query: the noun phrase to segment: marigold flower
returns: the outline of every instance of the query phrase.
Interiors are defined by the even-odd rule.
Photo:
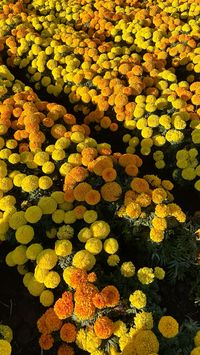
[[[153,327],[153,317],[151,312],[149,312],[141,311],[139,314],[138,312],[134,318],[134,322],[137,330],[138,329],[152,329]]]
[[[72,261],[72,265],[76,267],[84,270],[89,271],[92,269],[96,262],[95,256],[88,251],[86,250],[81,250],[77,252],[76,253],[74,256]]]
[[[97,158],[96,158],[95,162],[94,160],[93,170],[96,175],[101,176],[102,176],[103,171],[107,168],[113,168],[113,163],[111,158],[106,156],[101,156]]]
[[[112,334],[114,330],[114,325],[113,321],[106,316],[98,317],[94,324],[94,330],[96,335],[101,339],[108,339]]]
[[[7,340],[1,339],[0,340],[0,351],[2,355],[11,355],[12,349],[11,345],[10,344]]]
[[[133,344],[134,344],[138,355],[146,355],[155,353],[157,354],[159,350],[159,343],[157,338],[155,334],[150,330],[142,330],[138,332],[133,339]]]
[[[179,325],[178,323],[173,317],[169,316],[164,316],[162,317],[161,317],[158,324],[158,328],[160,332],[164,337],[168,338],[172,338],[176,336],[178,334],[179,330]]]
[[[144,268],[140,268],[137,273],[137,276],[140,282],[145,285],[152,283],[154,280],[154,276],[153,269],[148,267],[142,267]]]
[[[65,319],[71,316],[73,312],[73,308],[72,293],[70,292],[64,292],[61,298],[60,298],[56,301],[54,306],[54,310],[59,319]]]
[[[132,187],[133,191],[135,191],[139,193],[144,193],[149,191],[149,186],[148,182],[144,179],[135,177],[135,179],[134,177],[131,183],[131,189]]]
[[[51,349],[53,347],[54,339],[52,335],[50,334],[42,334],[39,339],[39,344],[42,349],[47,350]]]
[[[152,201],[156,204],[160,204],[164,201],[166,200],[167,196],[167,195],[166,191],[162,188],[157,188],[153,190],[152,195]]]
[[[94,205],[98,204],[100,202],[101,198],[101,197],[100,193],[96,190],[91,189],[91,190],[87,192],[85,196],[85,200],[88,204],[93,206]]]
[[[68,343],[74,342],[76,338],[77,330],[74,324],[70,323],[67,323],[63,324],[63,325],[60,330],[60,336],[61,340],[62,340]]]
[[[135,202],[133,202],[129,203],[126,207],[125,213],[126,211],[126,213],[129,217],[134,219],[139,217],[141,213],[141,208],[139,204]]]
[[[120,185],[116,182],[106,182],[101,188],[101,193],[102,197],[105,201],[112,202],[117,201],[122,193],[122,189]]]
[[[145,294],[140,290],[136,290],[133,294],[130,295],[129,300],[131,304],[131,305],[138,309],[144,308],[146,305],[147,299]]]
[[[74,188],[73,193],[74,191],[74,196],[77,201],[84,201],[85,199],[86,194],[91,190],[92,190],[92,187],[89,183],[83,182],[81,183],[80,183]]]
[[[100,346],[102,341],[101,340],[95,333],[93,329],[92,328],[88,328],[84,329],[82,328],[78,331],[76,339],[76,343],[80,349],[82,349],[91,353],[96,351]]]
[[[114,307],[118,304],[120,299],[120,295],[118,289],[114,286],[110,285],[103,288],[100,294],[102,295],[105,301],[106,307]]]
[[[64,269],[63,274],[64,282],[65,280],[66,284],[75,289],[79,286],[79,284],[85,283],[87,280],[87,275],[86,271],[85,271],[81,269],[76,268],[72,266],[68,266],[68,267]]]
[[[59,346],[57,353],[57,355],[73,355],[75,354],[74,350],[71,346],[64,344],[63,344]]]
[[[130,277],[134,276],[135,272],[135,268],[134,264],[130,261],[131,262],[125,262],[122,264],[120,269],[123,276],[126,277]]]
[[[77,318],[83,321],[91,319],[95,314],[95,307],[93,303],[91,301],[87,300],[88,301],[82,301],[82,303],[75,303],[74,313]]]

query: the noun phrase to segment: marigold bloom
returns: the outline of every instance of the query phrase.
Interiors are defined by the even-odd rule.
[[[87,274],[85,270],[79,269],[75,267],[71,266],[65,268],[63,272],[63,277],[66,284],[75,289],[81,284],[86,282],[87,280]]]
[[[103,297],[105,301],[106,307],[114,307],[118,304],[120,299],[120,295],[118,289],[114,286],[110,285],[105,287],[104,287],[101,292],[101,294]]]
[[[75,354],[74,350],[71,346],[64,344],[63,344],[59,346],[57,353],[57,355],[73,355]]]
[[[112,320],[106,316],[98,317],[94,324],[94,330],[97,336],[101,339],[108,339],[112,334],[114,330],[114,324]]]
[[[60,330],[60,336],[61,340],[62,340],[68,343],[74,342],[76,338],[77,330],[74,324],[70,323],[67,323],[63,324],[63,325]]]
[[[70,292],[64,292],[61,298],[60,298],[56,301],[54,306],[54,310],[59,319],[65,319],[71,316],[73,312],[73,308],[72,293]]]
[[[116,182],[106,182],[101,188],[101,193],[102,197],[105,201],[112,202],[117,201],[122,193],[122,189],[120,185]]]
[[[176,336],[178,334],[179,330],[179,325],[178,323],[173,317],[169,316],[162,316],[158,324],[158,328],[160,332],[164,337],[168,338],[172,338]]]
[[[39,344],[42,349],[47,350],[51,349],[53,347],[54,339],[52,335],[50,334],[42,334],[39,339]]]
[[[131,189],[132,187],[133,191],[135,191],[139,193],[145,193],[149,191],[149,186],[148,182],[144,179],[143,178],[139,178],[135,177],[135,179],[134,177],[131,183]]]

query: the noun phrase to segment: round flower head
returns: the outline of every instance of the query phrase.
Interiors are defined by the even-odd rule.
[[[197,332],[194,338],[194,343],[196,347],[200,346],[200,330],[198,331]]]
[[[158,328],[160,332],[164,337],[168,338],[172,338],[176,336],[178,334],[179,330],[179,325],[178,323],[173,317],[169,316],[162,316],[158,324]]]
[[[190,355],[199,355],[200,353],[200,346],[199,346],[195,348],[191,351]]]
[[[54,250],[50,249],[45,249],[38,255],[36,261],[39,266],[40,267],[44,269],[45,269],[49,270],[54,268],[57,263],[58,258]]]
[[[54,289],[55,288],[58,286],[61,280],[60,275],[55,271],[49,271],[44,279],[44,285],[48,288]]]
[[[38,206],[30,206],[30,208],[29,206],[25,212],[25,218],[27,221],[28,222],[32,224],[32,223],[36,223],[41,219],[42,215],[42,209]]]
[[[57,256],[61,256],[64,257],[71,254],[72,250],[72,243],[68,240],[62,239],[64,240],[57,240],[55,243],[55,252]]]
[[[26,250],[26,257],[31,260],[36,260],[36,259],[38,255],[43,249],[42,245],[38,243],[34,243],[29,246],[28,247]]]
[[[141,312],[136,314],[135,318],[134,316],[134,322],[137,330],[138,329],[152,329],[153,327],[153,317],[151,312],[147,312],[143,311]]]
[[[12,349],[10,344],[7,340],[1,339],[0,340],[0,353],[3,355],[11,355],[11,353]]]
[[[155,267],[154,272],[155,278],[160,279],[158,280],[163,280],[165,276],[165,270],[164,272],[163,268],[157,267]]]
[[[54,302],[54,295],[52,291],[48,290],[44,290],[40,295],[40,303],[45,307],[50,307]]]
[[[153,270],[152,268],[144,267],[140,269],[139,269],[137,273],[137,276],[140,282],[145,285],[152,283],[154,280],[154,275]]]
[[[133,263],[131,262],[124,262],[121,266],[121,274],[125,277],[130,277],[134,276],[135,272],[135,267]]]
[[[43,197],[39,200],[38,205],[42,211],[43,214],[51,214],[56,210],[57,206],[57,202],[51,197],[47,197],[45,196]]]
[[[132,294],[130,295],[129,300],[132,306],[138,309],[144,308],[146,306],[146,302],[147,302],[146,296],[142,291],[138,290],[137,290]]]
[[[104,243],[104,251],[105,249],[106,253],[111,254],[115,254],[117,251],[119,247],[117,240],[114,238],[108,238]]]
[[[159,343],[157,338],[155,334],[150,330],[142,330],[138,332],[133,339],[133,344],[135,345],[137,354],[140,355],[149,355],[152,353],[158,353],[159,349]]]
[[[11,342],[13,338],[13,334],[12,330],[9,326],[1,324],[0,325],[0,336],[4,338],[3,339],[9,342],[9,343]]]
[[[89,271],[92,269],[96,262],[95,256],[92,254],[87,250],[79,250],[74,256],[72,261],[72,265],[83,270]]]
[[[108,235],[110,232],[110,227],[108,223],[104,221],[100,220],[98,220],[93,223],[92,224],[90,228],[92,232],[93,236],[93,237],[101,239],[105,239]]]
[[[102,242],[102,241],[96,238],[91,238],[87,240],[85,245],[85,249],[89,251],[91,254],[95,255],[99,254],[102,250],[103,247]]]
[[[94,324],[94,330],[97,336],[101,339],[108,339],[112,334],[114,330],[114,325],[111,319],[110,320],[107,316],[103,316],[98,318],[97,319]]]
[[[16,230],[15,235],[17,241],[22,244],[27,244],[33,239],[34,235],[34,230],[32,226],[28,225],[25,225],[21,226]]]

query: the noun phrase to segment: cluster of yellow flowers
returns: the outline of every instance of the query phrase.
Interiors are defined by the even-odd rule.
[[[185,149],[178,150],[176,154],[176,165],[178,169],[174,169],[174,177],[176,178],[177,174],[179,177],[179,173],[181,169],[181,176],[184,180],[191,181],[195,181],[194,186],[197,191],[200,191],[200,170],[199,157],[199,153],[197,148],[193,148],[189,149],[183,148]]]

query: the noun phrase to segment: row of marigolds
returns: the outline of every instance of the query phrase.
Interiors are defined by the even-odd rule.
[[[76,123],[76,118],[60,105],[39,100],[35,93],[28,88],[23,92],[14,94],[5,99],[1,105],[2,133],[0,139],[0,234],[1,240],[15,245],[6,257],[6,263],[11,267],[17,267],[30,294],[39,298],[42,305],[49,308],[38,321],[38,329],[41,333],[40,345],[44,350],[52,349],[60,355],[71,355],[82,349],[94,355],[108,354],[113,355],[118,353],[144,355],[161,352],[168,355],[171,345],[177,352],[187,346],[192,355],[199,351],[199,332],[192,343],[198,327],[194,324],[188,334],[188,327],[180,326],[174,318],[167,315],[160,305],[159,286],[165,276],[165,269],[173,258],[168,252],[176,242],[182,245],[175,248],[175,259],[187,257],[186,268],[195,265],[197,251],[193,229],[188,229],[186,215],[175,202],[172,194],[173,184],[168,180],[163,180],[152,174],[141,176],[140,171],[142,160],[138,155],[129,153],[112,153],[111,146],[107,143],[99,144],[91,138],[89,125]],[[152,258],[153,253],[158,255],[158,261]]]
[[[200,53],[198,45],[199,39],[199,1],[188,1],[184,4],[178,1],[167,1],[168,5],[164,8],[162,2],[157,1],[152,5],[151,0],[143,3],[124,1],[93,1],[59,3],[55,0],[45,2],[37,1],[27,4],[20,0],[15,3],[2,6],[1,17],[0,47],[6,58],[8,67],[17,67],[23,71],[36,89],[44,88],[51,95],[67,97],[73,105],[75,112],[79,112],[85,124],[95,126],[95,130],[108,129],[114,132],[119,128],[125,131],[123,139],[127,145],[126,149],[127,153],[139,152],[145,156],[158,152],[159,159],[155,159],[155,168],[162,169],[173,161],[173,168],[177,167],[178,178],[188,181],[193,181],[196,190],[200,190],[198,147],[200,143],[199,125],[200,85],[198,75],[200,71],[199,61]],[[185,150],[196,149],[191,158],[186,159]],[[176,154],[178,150],[180,159],[176,160]],[[2,88],[2,94],[7,90]]]

